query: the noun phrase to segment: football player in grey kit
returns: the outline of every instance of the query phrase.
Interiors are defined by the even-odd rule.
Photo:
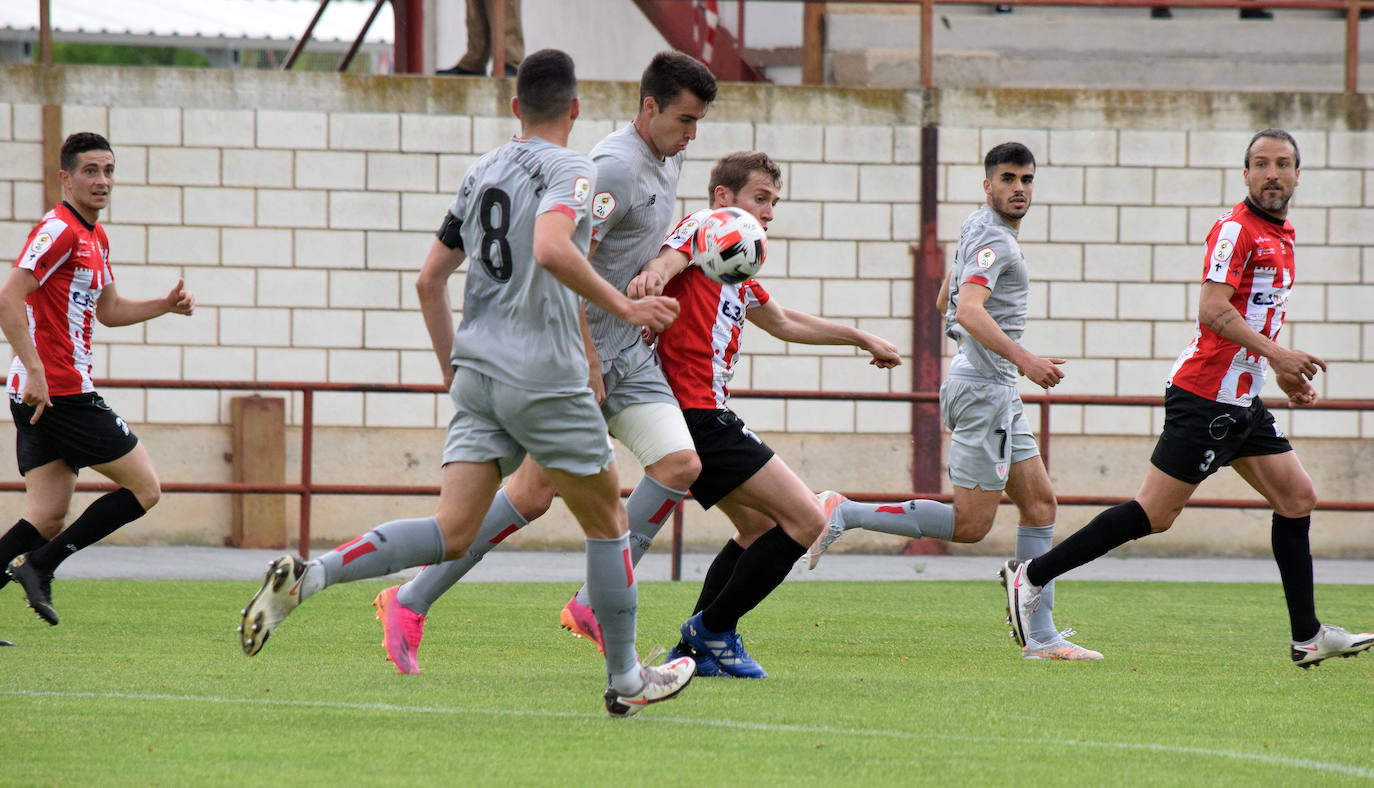
[[[594,166],[586,156],[564,148],[579,110],[572,60],[562,51],[544,50],[527,57],[520,67],[512,112],[521,120],[521,135],[480,159],[469,169],[423,266],[416,286],[427,329],[456,409],[444,445],[440,501],[435,516],[387,522],[308,564],[289,554],[273,562],[260,589],[241,613],[240,642],[246,655],[256,654],[280,622],[302,602],[329,585],[393,573],[402,568],[462,556],[474,540],[504,474],[514,470],[527,453],[538,461],[586,533],[588,597],[602,624],[608,684],[603,701],[611,716],[631,716],[648,704],[674,697],[690,680],[696,667],[690,657],[650,668],[640,664],[635,649],[637,590],[630,564],[625,512],[605,424],[588,383],[588,367],[579,320],[578,295],[628,323],[662,330],[677,316],[677,302],[667,298],[630,299],[597,275],[584,256],[590,240]],[[446,281],[470,255],[462,322],[454,333]],[[519,347],[521,352],[495,357],[491,347]]]
[[[984,158],[986,204],[969,216],[962,226],[954,263],[936,303],[946,312],[946,335],[960,343],[940,392],[941,415],[952,433],[947,468],[953,489],[956,542],[978,542],[990,531],[1003,490],[1019,510],[1015,555],[1023,561],[1050,550],[1057,507],[1051,483],[1024,413],[1016,382],[1018,372],[1043,389],[1054,386],[1063,378],[1062,359],[1038,357],[1020,344],[1027,317],[1029,275],[1017,238],[1020,221],[1030,207],[1036,169],[1033,154],[1022,144],[1008,141],[991,149]],[[1056,660],[1101,660],[1102,654],[1076,645],[1055,629],[1051,614],[1053,593],[1047,586],[1045,600],[1030,623],[1022,658]]]
[[[657,53],[643,72],[640,84],[640,110],[630,124],[606,137],[591,151],[597,174],[595,191],[590,196],[592,219],[590,260],[596,271],[620,292],[654,255],[674,220],[677,186],[686,150],[717,91],[715,80],[700,62],[679,52]],[[589,382],[599,401],[610,433],[633,452],[646,472],[627,500],[632,565],[637,563],[701,469],[691,436],[652,349],[641,340],[639,327],[591,302],[586,307],[588,356],[592,366]],[[547,511],[554,497],[554,487],[535,459],[527,460],[498,493],[469,552],[459,560],[425,568],[409,583],[383,590],[374,602],[383,627],[383,646],[399,673],[419,673],[417,653],[429,607],[506,537]],[[603,649],[601,629],[585,586],[561,610],[560,623]]]

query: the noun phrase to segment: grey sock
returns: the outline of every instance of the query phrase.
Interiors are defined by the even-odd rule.
[[[609,675],[623,674],[633,669],[638,662],[635,647],[637,607],[637,587],[629,561],[629,543],[627,535],[614,539],[586,538],[587,576],[586,590],[594,613],[602,631],[607,671]]]
[[[1035,558],[1049,551],[1052,545],[1054,524],[1038,527],[1021,525],[1017,526],[1015,557],[1019,560],[1023,561]],[[1054,600],[1054,582],[1052,581],[1043,587],[1040,605],[1030,619],[1030,637],[1041,644],[1054,641],[1058,636],[1052,617],[1052,611]]]
[[[656,535],[670,516],[674,508],[685,496],[686,492],[667,487],[646,474],[631,493],[626,503],[632,566],[637,566],[641,558],[651,545]],[[577,593],[577,601],[585,606],[590,604],[585,585]]]
[[[432,563],[442,560],[445,552],[445,540],[443,532],[434,516],[429,518],[390,521],[316,559],[324,570],[324,586],[390,574],[408,567]]]
[[[404,606],[421,615],[427,615],[431,605],[475,566],[485,554],[511,534],[529,523],[511,503],[503,487],[497,493],[481,524],[479,531],[467,553],[461,558],[427,566],[414,578],[402,586],[397,593],[397,600]]]
[[[951,540],[954,532],[954,509],[948,504],[920,499],[898,503],[878,504],[846,501],[839,506],[840,518],[846,530],[858,528],[912,538],[929,537],[947,541]]]

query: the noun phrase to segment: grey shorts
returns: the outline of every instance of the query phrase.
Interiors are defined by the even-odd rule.
[[[948,474],[952,484],[969,489],[1004,490],[1011,465],[1038,456],[1038,447],[1024,414],[1022,401],[1014,386],[952,377],[943,383],[940,390],[941,417],[952,434],[949,452]]]
[[[603,415],[607,421],[630,405],[659,402],[670,404],[676,408],[678,404],[667,382],[654,349],[643,342],[637,342],[632,346],[625,349],[616,357],[601,364],[606,396],[601,405]]]
[[[574,392],[551,393],[524,389],[506,384],[465,367],[458,367],[449,392],[456,409],[449,426],[443,450],[443,463],[498,461],[503,476],[513,472],[519,465],[527,452],[542,466],[581,476],[594,475],[610,465],[614,457],[605,424],[590,388]]]

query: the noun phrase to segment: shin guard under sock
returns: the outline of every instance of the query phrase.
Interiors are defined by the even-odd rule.
[[[1292,639],[1297,642],[1304,642],[1315,636],[1321,627],[1315,612],[1313,585],[1314,581],[1309,536],[1311,515],[1298,518],[1286,518],[1274,512],[1272,519],[1271,534],[1272,551],[1280,573],[1290,620]]]
[[[1151,532],[1148,515],[1137,501],[1132,500],[1108,509],[1098,515],[1081,529],[1047,552],[1031,562],[1026,574],[1027,578],[1033,585],[1042,586],[1065,572],[1094,560],[1126,542],[1146,536]]]
[[[31,552],[28,559],[31,566],[47,574],[51,574],[61,562],[74,553],[101,540],[128,523],[143,516],[146,512],[132,491],[127,488],[122,488],[98,498],[89,505],[75,521],[51,541]]]
[[[785,579],[795,563],[808,550],[808,545],[802,545],[793,540],[780,525],[776,526],[758,538],[740,555],[729,580],[715,599],[701,611],[702,625],[711,632],[727,632],[735,630],[741,617],[755,607]]]

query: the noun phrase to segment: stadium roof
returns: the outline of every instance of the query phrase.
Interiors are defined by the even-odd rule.
[[[319,0],[103,0],[50,0],[50,16],[54,40],[82,43],[237,49],[289,49],[302,35],[319,6]],[[351,45],[375,5],[374,0],[331,0],[312,34],[311,49],[339,50]],[[5,0],[0,3],[0,40],[37,42],[39,32],[39,0]],[[389,48],[394,38],[394,20],[389,6],[379,11],[364,42],[364,49]]]

